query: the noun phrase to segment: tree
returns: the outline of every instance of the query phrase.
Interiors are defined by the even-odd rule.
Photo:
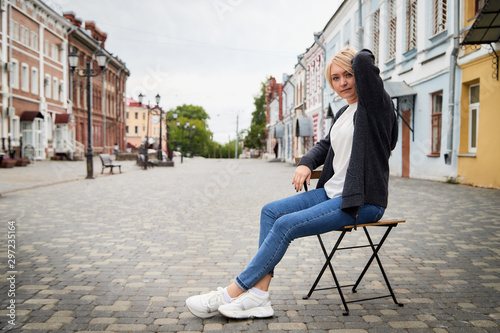
[[[252,116],[251,125],[244,140],[245,147],[250,148],[257,149],[261,149],[264,147],[265,143],[266,132],[265,128],[266,124],[266,111],[265,106],[266,100],[265,96],[266,88],[266,84],[267,80],[265,82],[261,82],[261,86],[260,95],[254,96],[255,111],[252,112]]]
[[[179,150],[186,156],[187,153],[192,156],[196,155],[207,156],[209,147],[213,147],[212,140],[212,133],[209,129],[206,120],[211,118],[201,106],[189,105],[184,104],[168,111],[166,116],[169,126],[169,138],[171,146],[174,150]],[[173,115],[175,110],[177,114],[177,118],[175,121]],[[189,120],[189,127],[186,126]]]

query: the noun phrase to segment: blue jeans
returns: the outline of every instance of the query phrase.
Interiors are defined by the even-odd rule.
[[[301,193],[291,197],[272,202],[264,206],[261,213],[261,219],[259,243],[259,248],[257,253],[248,265],[236,279],[236,284],[243,290],[248,290],[265,276],[273,271],[275,266],[280,262],[292,240],[303,237],[320,234],[340,229],[345,226],[354,224],[354,218],[340,209],[342,198],[340,197],[330,199],[323,188]],[[376,222],[383,216],[385,208],[372,205],[364,205],[359,210],[357,221],[359,224],[364,223]]]

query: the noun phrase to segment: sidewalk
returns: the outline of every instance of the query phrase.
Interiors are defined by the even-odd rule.
[[[82,161],[68,161],[64,160],[60,161],[45,160],[41,161],[37,161],[24,167],[17,167],[6,169],[0,167],[0,194],[10,193],[9,192],[51,185],[85,179],[87,175],[87,169],[86,160]],[[94,173],[94,177],[106,177],[109,173],[109,168],[105,169],[103,174],[101,174],[101,162],[98,156],[93,158]],[[140,168],[135,165],[135,161],[119,161],[118,163],[122,164],[122,172],[130,172]],[[119,172],[117,168],[114,173]]]
[[[48,186],[34,178],[25,185],[31,189],[14,188],[0,197],[0,249],[2,253],[0,279],[7,282],[7,227],[9,221],[16,221],[15,285],[0,283],[0,329],[10,329],[8,305],[15,301],[15,332],[136,332],[322,332],[331,333],[426,332],[439,333],[500,332],[500,191],[412,179],[391,178],[389,204],[384,218],[402,218],[408,221],[394,229],[381,252],[381,258],[398,300],[405,305],[400,308],[388,298],[350,304],[350,316],[344,316],[339,295],[333,290],[315,292],[308,301],[303,299],[321,267],[323,255],[315,236],[294,240],[276,270],[270,290],[275,316],[267,319],[232,320],[219,316],[204,320],[194,317],[185,307],[185,298],[227,285],[239,273],[257,251],[260,209],[265,203],[294,194],[291,182],[294,167],[284,163],[271,163],[260,160],[221,160],[194,158],[170,168],[156,168],[145,171],[134,165],[124,165],[122,174],[100,176],[100,166],[95,168],[96,180],[85,180],[85,163],[48,162],[29,167],[44,167],[27,171],[60,177],[59,183]],[[341,284],[352,283],[358,274],[369,250],[355,252],[345,251],[334,261]],[[379,270],[375,267],[369,270],[356,295],[345,290],[347,299],[379,295],[385,292]],[[362,230],[346,234],[346,245],[356,245],[364,236]],[[331,247],[337,233],[328,233],[323,239]],[[326,271],[321,287],[331,285],[331,276]],[[8,296],[9,288],[15,289],[15,296]]]

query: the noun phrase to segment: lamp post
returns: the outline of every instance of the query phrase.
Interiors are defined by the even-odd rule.
[[[92,126],[92,82],[91,78],[99,75],[105,71],[106,56],[101,49],[97,54],[97,62],[100,69],[92,69],[93,59],[90,59],[87,63],[86,68],[77,68],[79,59],[79,56],[73,51],[70,52],[68,56],[70,69],[72,73],[76,72],[78,76],[87,78],[87,111],[88,115],[87,138],[87,152],[86,156],[87,160],[87,175],[86,179],[94,179],[93,168],[93,156],[94,154],[93,149]]]
[[[192,127],[190,127],[190,123],[191,122],[187,121],[184,126],[181,127],[182,133],[182,140],[181,163],[183,163],[184,147],[184,131],[185,129],[189,131],[189,134],[191,131],[191,129],[195,130],[195,126],[193,123]],[[180,127],[180,121],[177,121],[177,126]],[[190,138],[190,134],[189,135]]]
[[[160,120],[160,146],[159,144],[160,154],[161,154],[162,145],[161,144],[161,118],[163,110],[159,107],[160,99],[161,101],[161,97],[158,93],[155,97],[156,106],[155,106],[151,108],[148,103],[148,105],[146,105],[147,111],[147,122],[146,137],[144,151],[145,149],[144,158],[144,170],[147,170],[148,165],[148,161],[149,133],[149,121],[150,123],[149,116],[150,112],[154,112],[156,116],[157,115],[159,115],[155,112],[159,112]],[[138,96],[139,104],[142,105],[142,102],[145,95],[144,96],[141,92]],[[159,111],[154,111],[157,110]]]

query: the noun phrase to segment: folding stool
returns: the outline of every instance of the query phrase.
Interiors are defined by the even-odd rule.
[[[337,289],[345,310],[342,315],[346,316],[349,315],[348,303],[352,303],[389,297],[392,297],[394,303],[401,307],[405,305],[398,302],[393,291],[378,254],[381,248],[392,229],[400,223],[404,223],[406,220],[396,219],[385,219],[377,222],[362,224],[356,226],[363,229],[369,244],[363,245],[344,247],[339,247],[346,233],[351,231],[355,228],[354,225],[346,226],[338,230],[341,233],[332,249],[330,253],[328,253],[320,234],[317,237],[326,260],[321,270],[307,295],[302,299],[309,299],[313,292],[317,290],[324,290]],[[344,285],[340,285],[331,261],[336,251],[362,248],[371,247],[373,253],[359,276],[354,284]],[[355,293],[365,274],[375,258],[376,260],[384,279],[386,285],[390,294],[346,301],[341,288],[352,287],[352,292]],[[324,288],[316,288],[324,273],[327,267],[329,268],[336,286]],[[374,244],[368,230],[369,227],[384,227],[387,229],[378,243]],[[314,170],[311,175],[311,179],[318,179],[321,174],[321,170]],[[307,191],[307,184],[304,182],[305,191]]]

